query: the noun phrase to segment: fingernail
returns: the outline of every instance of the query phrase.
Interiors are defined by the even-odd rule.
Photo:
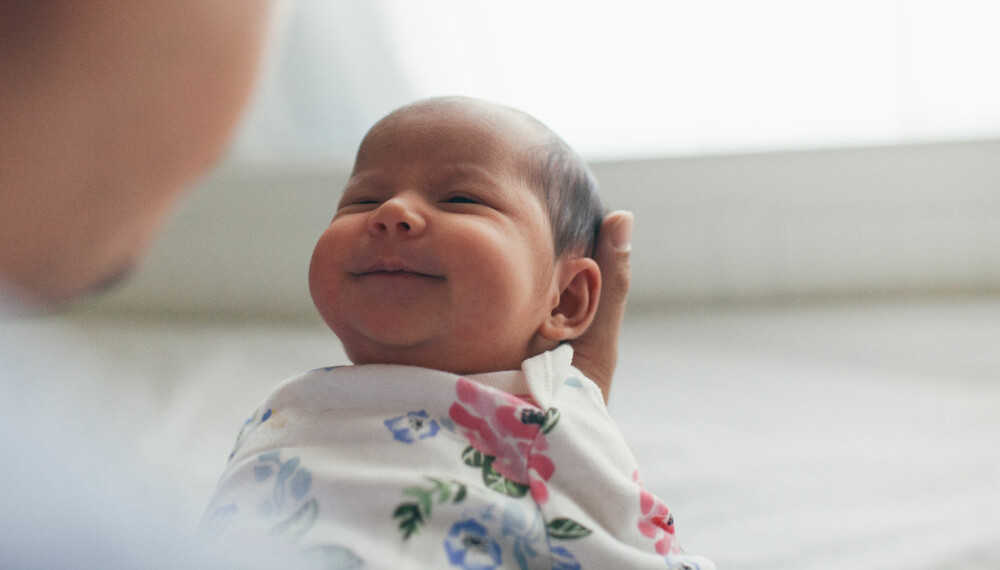
[[[631,251],[631,237],[634,221],[634,216],[631,212],[623,211],[618,221],[613,227],[609,237],[613,248],[620,251]]]

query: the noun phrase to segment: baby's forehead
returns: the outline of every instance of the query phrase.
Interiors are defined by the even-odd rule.
[[[362,143],[361,152],[368,146],[380,146],[406,135],[420,143],[432,145],[450,142],[458,142],[466,144],[470,150],[480,149],[495,152],[504,152],[513,156],[522,155],[544,143],[547,137],[547,130],[542,124],[520,111],[484,101],[464,99],[445,99],[420,102],[397,110],[379,121],[369,132]]]

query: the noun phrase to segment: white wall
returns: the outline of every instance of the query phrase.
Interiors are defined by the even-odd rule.
[[[598,163],[592,164],[610,206],[635,211],[633,306],[681,307],[695,305],[901,294],[1000,292],[1000,140],[976,142]],[[305,277],[313,244],[331,217],[350,164],[259,165],[229,163],[204,180],[177,214],[141,272],[123,288],[89,305],[98,310],[175,312],[185,314],[228,313],[279,316],[313,316]]]
[[[636,209],[635,294],[644,301],[672,304],[852,296],[876,294],[1000,291],[1000,141],[701,158],[595,165],[611,203]]]

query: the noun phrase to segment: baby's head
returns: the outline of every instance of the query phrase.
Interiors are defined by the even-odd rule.
[[[466,374],[518,368],[522,361],[582,334],[593,319],[600,292],[600,271],[589,255],[604,211],[593,177],[576,154],[543,124],[520,111],[469,98],[441,98],[417,102],[391,113],[371,128],[360,146],[353,171],[333,220],[316,245],[310,269],[310,288],[317,310],[343,343],[351,362],[406,364]]]

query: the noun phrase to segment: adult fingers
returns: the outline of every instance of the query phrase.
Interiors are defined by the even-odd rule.
[[[573,341],[574,351],[573,364],[598,385],[607,401],[618,356],[618,338],[624,315],[631,276],[630,266],[631,236],[634,220],[632,213],[625,211],[615,211],[608,214],[602,221],[595,247],[594,258],[600,268],[602,280],[601,296],[594,321],[584,335]]]

